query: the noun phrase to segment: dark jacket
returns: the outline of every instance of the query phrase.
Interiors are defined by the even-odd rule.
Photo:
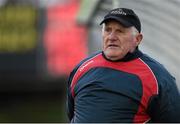
[[[122,60],[116,61],[111,61],[106,58],[102,51],[84,60],[74,69],[70,75],[68,85],[68,95],[67,104],[68,116],[71,122],[79,123],[78,122],[84,123],[89,122],[106,122],[104,123],[113,122],[180,122],[180,95],[175,82],[175,78],[171,76],[167,70],[160,64],[156,61],[141,52],[137,49],[135,52],[127,55]]]

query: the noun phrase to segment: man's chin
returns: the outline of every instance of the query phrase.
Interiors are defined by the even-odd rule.
[[[108,59],[113,61],[118,60],[122,58],[120,54],[117,54],[109,52],[104,52],[104,53],[106,57],[107,59],[108,57]]]

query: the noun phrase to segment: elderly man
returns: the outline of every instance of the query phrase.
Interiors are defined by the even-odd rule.
[[[167,70],[159,63],[153,59],[141,52],[138,47],[144,37],[141,33],[141,24],[139,19],[133,10],[125,8],[118,8],[110,11],[104,18],[100,24],[103,24],[102,28],[103,50],[83,60],[72,72],[69,78],[68,87],[68,100],[67,98],[68,114],[69,118],[72,123],[101,122],[105,123],[114,122],[134,122],[138,123],[149,122],[180,122],[180,95],[175,82],[175,78],[171,76]]]

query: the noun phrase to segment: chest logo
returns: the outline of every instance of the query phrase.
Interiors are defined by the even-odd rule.
[[[87,66],[94,62],[93,60],[92,60],[88,62],[83,65],[82,66],[81,68],[80,66],[80,72],[84,70]]]

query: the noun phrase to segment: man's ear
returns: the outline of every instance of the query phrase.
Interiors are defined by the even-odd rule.
[[[141,42],[143,38],[143,36],[140,32],[138,35],[137,33],[136,40],[136,45],[138,46]]]

